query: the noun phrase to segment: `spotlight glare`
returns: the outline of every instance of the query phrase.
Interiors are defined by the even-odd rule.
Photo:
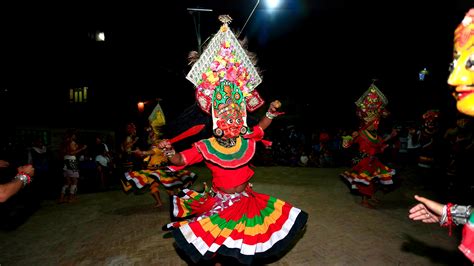
[[[268,8],[273,9],[277,8],[280,4],[280,0],[266,0],[266,4]]]
[[[105,41],[105,33],[103,32],[99,32],[97,35],[97,41]]]

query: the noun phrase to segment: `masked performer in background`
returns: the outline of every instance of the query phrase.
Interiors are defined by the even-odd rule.
[[[397,135],[395,130],[387,138],[383,139],[377,135],[378,126],[381,118],[386,116],[387,112],[385,108],[388,102],[386,98],[380,90],[373,83],[369,88],[355,103],[357,107],[357,115],[361,120],[361,126],[359,130],[353,133],[350,138],[344,138],[343,146],[347,148],[354,144],[358,144],[358,154],[353,160],[354,166],[341,174],[350,184],[352,189],[356,190],[362,195],[362,199],[361,203],[364,207],[373,208],[378,201],[374,196],[379,184],[385,185],[389,185],[393,184],[392,176],[395,174],[395,170],[388,167],[381,162],[376,156],[382,153],[387,146],[385,143],[388,139]]]
[[[282,114],[276,110],[282,105],[278,100],[271,103],[265,116],[251,129],[247,127],[247,111],[253,111],[265,103],[254,88],[262,81],[259,74],[242,47],[227,25],[230,21],[228,16],[220,16],[221,20],[224,24],[210,42],[203,54],[194,64],[187,77],[196,87],[196,97],[198,104],[204,112],[212,115],[214,136],[195,142],[192,147],[179,153],[175,152],[170,142],[165,140],[159,144],[159,148],[164,148],[171,161],[175,166],[171,169],[180,170],[187,166],[204,161],[212,174],[212,184],[201,193],[185,189],[179,195],[174,197],[174,214],[179,217],[187,217],[187,220],[168,224],[165,228],[172,229],[177,245],[195,262],[205,259],[210,259],[218,255],[232,257],[245,264],[250,264],[254,258],[265,258],[276,255],[286,248],[303,228],[307,220],[307,213],[280,199],[254,191],[249,182],[255,172],[248,166],[255,153],[256,142],[262,140],[265,130],[276,116]]]
[[[131,170],[126,172],[122,180],[122,187],[125,192],[133,191],[138,192],[149,189],[151,195],[155,201],[154,208],[162,207],[162,202],[159,191],[160,183],[170,197],[183,188],[186,188],[193,184],[197,177],[194,173],[187,170],[171,171],[165,166],[168,164],[168,158],[164,155],[162,150],[157,147],[161,134],[160,130],[165,124],[165,118],[161,107],[158,102],[148,119],[150,128],[150,149],[143,151],[139,149],[134,149],[131,153],[136,157],[141,158],[143,165],[143,169],[134,171]]]
[[[439,124],[440,114],[439,110],[432,109],[425,112],[422,116],[423,121],[420,139],[421,148],[420,153],[418,160],[418,166],[422,168],[428,169],[432,169],[435,165],[436,149],[439,144]]]

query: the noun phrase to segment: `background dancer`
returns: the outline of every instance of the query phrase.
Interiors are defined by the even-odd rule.
[[[161,128],[166,124],[163,110],[158,102],[148,119],[150,132],[149,138],[150,146],[148,150],[141,150],[137,148],[131,151],[131,155],[139,158],[142,163],[142,169],[127,170],[122,181],[122,187],[125,192],[135,191],[137,193],[148,190],[155,201],[154,207],[157,208],[161,207],[163,203],[159,191],[160,184],[164,187],[168,195],[172,196],[183,188],[191,186],[197,177],[195,173],[187,170],[175,171],[171,171],[165,167],[168,163],[168,158],[164,155],[162,150],[156,147],[160,140]]]
[[[351,138],[345,137],[343,147],[348,148],[353,144],[357,144],[359,152],[353,159],[354,166],[349,170],[345,171],[341,174],[349,183],[352,189],[358,191],[362,196],[361,206],[373,208],[378,201],[375,196],[378,184],[385,186],[394,184],[392,178],[395,174],[395,170],[390,168],[382,163],[377,156],[382,153],[387,146],[386,141],[391,138],[396,136],[397,131],[393,130],[391,134],[384,139],[377,135],[378,126],[381,118],[387,115],[385,108],[388,102],[386,98],[380,90],[373,83],[369,88],[355,103],[357,107],[357,115],[361,120],[361,126],[359,131],[353,132]]]

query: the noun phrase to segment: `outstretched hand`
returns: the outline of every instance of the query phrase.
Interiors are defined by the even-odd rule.
[[[443,211],[444,205],[426,198],[415,195],[415,199],[421,202],[409,210],[409,218],[416,221],[420,220],[425,223],[435,223],[440,221]]]
[[[164,139],[159,142],[157,146],[159,146],[157,147],[163,150],[172,150],[173,148],[173,147],[170,141],[166,139]]]

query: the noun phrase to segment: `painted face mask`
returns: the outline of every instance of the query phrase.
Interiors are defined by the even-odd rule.
[[[428,132],[432,133],[436,132],[439,128],[439,117],[440,113],[439,110],[428,110],[428,111],[424,113],[422,117],[423,121],[423,128],[428,134]]]
[[[371,130],[377,130],[379,126],[380,122],[380,119],[376,118],[377,119],[374,119],[371,125],[372,126],[367,129]]]
[[[214,92],[212,110],[213,116],[214,132],[216,136],[228,139],[237,137],[241,134],[244,134],[248,131],[245,123],[246,119],[246,114],[245,101],[242,92],[236,84],[227,81],[223,81],[216,88]]]
[[[131,135],[135,135],[136,133],[136,127],[134,123],[129,123],[128,125],[127,123],[126,130],[127,134]]]
[[[474,20],[474,9],[470,9],[460,25],[455,29],[454,46],[454,59],[451,65],[451,73],[448,80],[448,84],[455,87],[454,95],[457,102],[457,108],[460,112],[474,117]]]

